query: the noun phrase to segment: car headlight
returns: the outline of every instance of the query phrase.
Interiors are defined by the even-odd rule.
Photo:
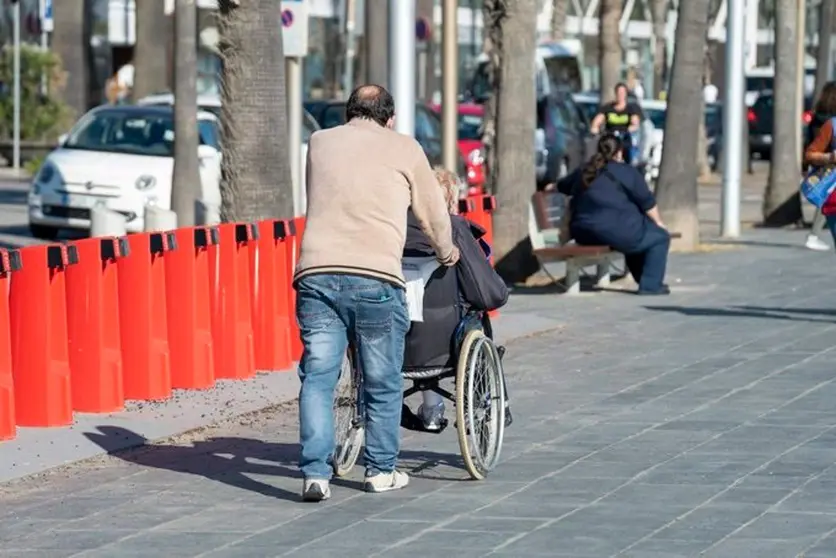
[[[475,149],[469,153],[468,158],[468,162],[472,165],[480,165],[484,163],[484,156],[480,149]]]
[[[136,189],[140,191],[146,191],[154,187],[156,183],[156,179],[154,177],[147,175],[143,175],[138,178],[135,183]]]
[[[35,178],[35,183],[49,183],[53,181],[57,174],[55,166],[52,163],[46,162],[42,164]]]

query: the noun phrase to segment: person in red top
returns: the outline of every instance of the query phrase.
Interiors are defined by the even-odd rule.
[[[818,166],[829,166],[836,165],[836,150],[834,150],[834,136],[833,117],[836,117],[836,82],[828,82],[824,87],[816,106],[816,113],[827,115],[812,141],[805,151],[804,161],[807,165]],[[820,210],[825,217],[827,226],[836,244],[836,190],[830,195]]]

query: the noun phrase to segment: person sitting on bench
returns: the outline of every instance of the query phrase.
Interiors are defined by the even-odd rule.
[[[557,182],[556,190],[570,197],[570,233],[577,243],[583,245],[605,245],[625,255],[626,267],[638,285],[637,295],[667,295],[671,291],[664,281],[670,241],[670,235],[660,216],[655,199],[641,173],[634,167],[623,162],[623,143],[615,135],[607,133],[600,138],[595,155],[582,167]]]
[[[489,248],[484,240],[485,230],[458,215],[458,183],[455,173],[442,169],[436,169],[436,178],[443,190],[450,214],[454,243],[460,253],[459,262],[452,268],[437,267],[426,283],[423,295],[422,321],[413,321],[407,335],[404,356],[404,369],[456,369],[459,354],[453,354],[455,333],[467,310],[488,311],[502,307],[507,301],[509,294],[506,285],[492,267],[487,256]],[[445,426],[443,397],[432,391],[423,391],[423,402],[416,415],[404,404],[402,426],[411,430],[440,431]],[[407,228],[403,258],[434,258],[434,250],[429,239],[423,232],[415,216],[410,210],[407,215]],[[510,410],[506,407],[506,426],[511,420]],[[412,425],[417,419],[424,425]],[[486,313],[483,321],[489,322]]]

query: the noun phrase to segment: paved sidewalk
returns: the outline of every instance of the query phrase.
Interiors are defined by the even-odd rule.
[[[673,256],[670,272],[674,295],[662,299],[611,292],[568,297],[534,291],[515,293],[508,318],[551,327],[549,331],[510,342],[506,358],[515,422],[507,432],[502,464],[485,482],[466,481],[452,428],[441,435],[408,435],[404,441],[403,464],[412,474],[412,484],[403,492],[371,496],[360,492],[361,469],[335,487],[333,500],[316,506],[298,503],[296,408],[290,404],[157,445],[76,465],[32,479],[0,486],[0,558],[31,557],[332,557],[337,555],[402,557],[454,555],[458,558],[534,556],[664,558],[701,556],[725,558],[836,557],[836,354],[836,312],[833,253],[813,253],[800,248],[805,233],[751,231],[741,247],[716,247],[707,254]],[[104,447],[137,435],[124,427],[109,425],[86,431],[87,438]]]

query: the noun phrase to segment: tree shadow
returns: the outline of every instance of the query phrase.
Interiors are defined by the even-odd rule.
[[[141,435],[123,427],[102,425],[97,427],[98,432],[84,432],[86,437],[115,458],[144,467],[200,476],[230,486],[285,501],[300,501],[299,493],[283,489],[251,478],[246,475],[267,475],[299,479],[303,478],[298,468],[299,445],[295,443],[266,442],[258,439],[234,437],[217,437],[194,441],[191,445],[172,445],[154,444]],[[422,473],[440,466],[447,466],[464,469],[460,456],[433,452],[402,450],[400,460],[406,465],[405,469],[416,477],[445,481],[455,480],[448,477],[432,476]],[[333,485],[363,491],[363,482],[336,478],[331,481]]]
[[[836,323],[834,320],[820,319],[814,319],[808,317],[787,315],[794,313],[805,314],[811,314],[815,312],[800,309],[796,312],[792,309],[750,307],[742,306],[723,308],[670,306],[644,306],[647,310],[680,314],[693,317],[727,317],[760,318],[828,324]],[[833,315],[836,316],[836,311],[832,311]]]
[[[728,240],[722,239],[711,239],[702,244],[711,245],[746,246],[772,248],[785,248],[803,251],[811,251],[802,244],[804,243],[784,243],[754,240],[732,239]]]

